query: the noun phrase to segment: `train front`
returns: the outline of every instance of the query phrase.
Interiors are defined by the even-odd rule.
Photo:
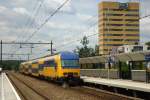
[[[70,85],[79,85],[83,82],[82,81],[80,78],[80,71],[79,60],[79,56],[77,54],[69,52],[62,52],[60,58],[61,56],[61,73],[63,77],[63,82],[65,82],[69,84]]]

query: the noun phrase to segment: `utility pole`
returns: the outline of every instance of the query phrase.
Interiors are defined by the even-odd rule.
[[[1,65],[2,63],[2,39],[1,41]]]
[[[33,45],[35,44],[31,44],[31,48],[30,46],[31,50],[31,55],[32,53],[32,49],[35,47]]]
[[[50,52],[51,50],[51,56],[53,53],[53,44],[52,39],[50,44],[51,44]]]
[[[52,43],[45,42],[46,43],[36,42],[10,42],[12,41],[8,42],[4,42],[3,40],[3,43],[1,39],[1,56],[0,60],[2,59],[2,55],[27,55],[28,56],[27,59],[30,60],[30,55],[31,55],[33,51],[34,45],[50,45],[51,43],[51,48],[52,48],[53,43],[52,42],[52,41],[50,42]],[[2,54],[2,43],[3,45],[7,44],[12,45],[13,44],[20,45],[20,48],[25,48],[21,45],[30,45],[30,48],[29,46],[31,54],[7,54],[9,53]],[[51,53],[52,54],[53,53],[51,49]],[[2,61],[0,61],[0,62],[1,62]]]
[[[28,62],[30,59],[30,54],[28,54]]]

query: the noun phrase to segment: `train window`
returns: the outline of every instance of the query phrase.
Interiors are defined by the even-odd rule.
[[[132,65],[132,69],[135,70],[145,70],[145,64],[147,63],[143,62],[138,62],[136,61],[131,63],[134,65]]]
[[[75,68],[79,68],[79,61],[77,60],[62,60],[62,62],[61,62],[63,67],[65,68],[68,67],[66,68],[70,67],[73,68],[71,67]]]
[[[87,69],[86,64],[81,64],[80,67],[81,65],[81,69]]]
[[[88,64],[87,65],[87,69],[93,69],[93,65],[90,63]]]
[[[31,64],[37,64],[39,62],[36,61]]]
[[[45,61],[44,63],[44,67],[55,67],[56,65],[54,61],[55,60],[50,60],[52,61]]]
[[[39,64],[39,70],[43,70],[44,66],[44,64]]]
[[[32,68],[32,73],[38,73],[38,69],[36,68]]]

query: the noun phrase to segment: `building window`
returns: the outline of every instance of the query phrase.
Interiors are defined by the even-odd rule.
[[[126,26],[137,26],[138,28],[139,24],[126,24]]]
[[[123,21],[123,19],[108,19],[111,21]]]
[[[139,40],[135,39],[127,39],[124,41],[136,42],[140,41]]]
[[[103,34],[103,36],[123,36],[123,34]]]
[[[122,11],[135,12],[139,12],[139,10],[137,9],[125,9],[127,10],[121,9],[113,9],[109,8],[108,10],[108,8],[105,8],[101,10],[104,11],[109,11],[107,10],[112,11]]]
[[[105,14],[105,13],[102,15],[107,16],[123,16],[125,14]]]
[[[139,19],[127,19],[124,21],[139,21]]]
[[[123,41],[123,39],[104,39],[104,41]]]
[[[123,44],[104,44],[104,46],[121,46]]]
[[[123,31],[123,29],[108,29],[110,28],[106,29],[106,28],[103,30],[108,31]]]
[[[133,50],[132,51],[134,52],[139,51],[143,51],[143,46],[134,46]]]
[[[123,24],[107,24],[105,25],[112,26],[123,26]]]
[[[126,31],[139,31],[139,29],[126,29]]]
[[[139,34],[124,34],[127,36],[139,36]]]
[[[137,14],[127,14],[124,16],[140,16]]]

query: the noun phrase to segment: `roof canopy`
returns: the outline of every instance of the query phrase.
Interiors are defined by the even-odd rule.
[[[145,60],[145,55],[146,55],[150,54],[150,51],[146,51],[148,52],[141,52],[129,53],[125,53],[113,55],[109,56],[109,55],[102,56],[88,57],[84,58],[80,58],[80,62],[81,64],[88,63],[103,63],[108,62],[109,57],[110,58],[115,59],[116,62],[121,61],[121,62],[132,61],[141,61]]]

